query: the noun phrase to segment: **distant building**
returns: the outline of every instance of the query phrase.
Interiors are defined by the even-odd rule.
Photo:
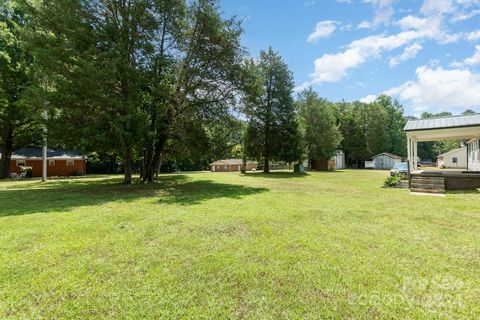
[[[214,162],[210,164],[210,168],[211,172],[236,172],[241,171],[241,169],[243,165],[243,160],[239,159],[228,159],[224,160],[219,160]],[[257,162],[251,161],[247,161],[246,164],[246,171],[250,171],[256,169],[257,167]]]
[[[392,169],[395,164],[398,163],[402,162],[402,158],[400,156],[393,154],[385,152],[377,155],[371,158],[371,161],[366,161],[365,164],[365,168],[382,169]]]
[[[73,150],[59,149],[47,149],[47,176],[67,176],[86,175],[86,156],[79,152]],[[16,150],[12,153],[10,164],[10,173],[21,174],[21,167],[31,167],[33,177],[42,177],[42,147],[33,147],[31,148],[24,148]]]
[[[467,169],[467,146],[449,151],[438,156],[437,159],[437,166],[440,168],[452,168]]]
[[[303,163],[303,167],[311,169],[314,170],[327,171],[331,171],[336,170],[345,169],[345,156],[342,150],[337,150],[334,155],[329,159],[331,160],[314,160],[309,165],[309,160],[305,160]]]
[[[334,153],[336,154],[331,158],[331,160],[335,160],[336,168],[337,170],[344,169],[345,169],[345,156],[343,151],[342,150],[338,150]]]

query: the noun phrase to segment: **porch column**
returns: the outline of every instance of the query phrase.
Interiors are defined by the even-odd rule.
[[[416,139],[412,139],[413,147],[413,151],[414,161],[413,159],[414,167],[414,171],[417,170],[418,166],[418,147],[417,149],[418,144]]]
[[[407,160],[409,163],[410,168],[410,172],[412,172],[413,167],[412,158],[411,138],[409,137],[407,137]]]

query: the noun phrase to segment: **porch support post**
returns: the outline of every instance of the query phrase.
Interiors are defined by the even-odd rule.
[[[418,144],[416,139],[412,139],[413,145],[413,151],[414,161],[413,159],[414,165],[414,171],[416,171],[418,167],[418,147],[417,149]]]
[[[414,171],[413,170],[412,155],[412,148],[411,138],[409,137],[407,137],[407,159],[409,163],[410,172]]]

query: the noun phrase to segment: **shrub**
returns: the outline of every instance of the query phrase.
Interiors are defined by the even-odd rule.
[[[32,178],[33,174],[33,172],[32,167],[26,166],[21,166],[20,168],[21,172],[24,176],[26,178]]]
[[[390,176],[385,179],[384,182],[384,186],[387,187],[395,187],[399,185],[402,179],[403,178],[399,175],[393,175],[395,176]]]

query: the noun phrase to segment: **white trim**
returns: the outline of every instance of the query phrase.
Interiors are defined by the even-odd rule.
[[[22,166],[26,166],[26,160],[22,159],[18,159],[20,160],[16,160],[16,166],[18,167]],[[23,162],[23,164],[19,164],[19,162]]]

